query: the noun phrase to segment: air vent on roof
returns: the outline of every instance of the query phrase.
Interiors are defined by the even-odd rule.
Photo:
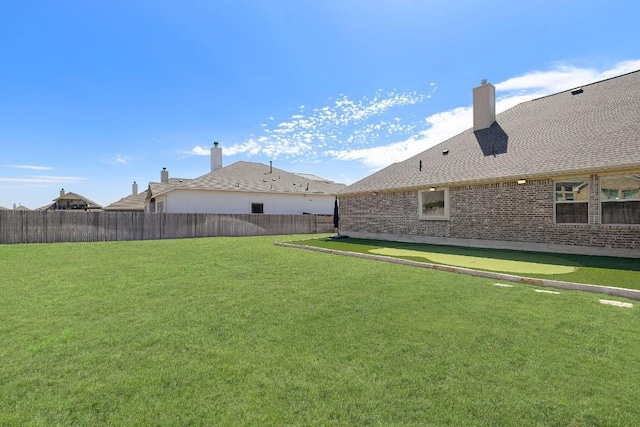
[[[575,95],[583,93],[583,89],[581,88],[577,88],[571,91],[572,96],[573,95]]]
[[[448,155],[449,151],[450,150],[446,149],[442,151],[442,155]]]

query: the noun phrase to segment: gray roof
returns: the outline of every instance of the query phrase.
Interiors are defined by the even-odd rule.
[[[240,161],[193,179],[185,181],[176,185],[151,183],[150,185],[153,196],[179,189],[200,190],[231,191],[281,193],[298,193],[334,195],[347,186],[327,180],[322,180],[318,177],[314,177],[314,179],[259,163]]]
[[[146,198],[154,197],[167,192],[176,187],[181,186],[185,183],[192,180],[191,179],[181,178],[170,178],[168,182],[166,183],[150,182],[148,189],[146,192]]]
[[[108,211],[126,211],[130,212],[135,211],[144,211],[145,205],[145,200],[147,197],[147,190],[146,190],[135,195],[130,195],[119,200],[103,208],[103,210]]]
[[[294,174],[307,179],[312,180],[321,181],[325,181],[329,182],[331,181],[327,179],[314,174],[300,173],[294,173]]]
[[[65,194],[60,196],[60,197],[53,199],[54,203],[62,200],[81,200],[85,202],[89,208],[101,208],[103,207],[99,204],[85,197],[73,192],[66,192]]]
[[[393,164],[347,187],[341,194],[418,188],[428,186],[460,185],[482,182],[492,182],[524,178],[549,177],[570,174],[620,170],[640,167],[640,70],[584,86],[581,91],[566,91],[522,103],[498,115],[491,128],[475,132],[469,129],[405,161]]]
[[[0,206],[0,210],[9,210],[7,208]]]
[[[101,205],[87,198],[76,193],[70,192],[66,192],[65,194],[53,200],[54,203],[50,203],[33,210],[39,211],[43,211],[52,210],[56,209],[56,203],[60,201],[67,200],[75,201],[80,200],[86,203],[88,209],[102,209]]]

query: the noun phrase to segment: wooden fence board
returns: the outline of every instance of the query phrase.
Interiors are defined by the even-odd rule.
[[[0,244],[60,242],[79,242],[164,239],[227,236],[231,237],[242,236],[328,233],[334,231],[331,215],[275,215],[253,214],[170,214],[131,212],[37,211],[8,211],[0,211]]]

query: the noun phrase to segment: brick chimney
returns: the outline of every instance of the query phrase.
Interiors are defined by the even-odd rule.
[[[495,86],[487,82],[487,80],[482,80],[481,85],[473,89],[473,130],[477,131],[489,128],[495,121]]]
[[[211,172],[212,172],[218,169],[222,168],[222,148],[218,146],[219,142],[214,142],[214,146],[211,149]]]

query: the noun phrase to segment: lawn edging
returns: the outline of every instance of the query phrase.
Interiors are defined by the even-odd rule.
[[[476,270],[466,268],[408,260],[386,256],[338,250],[298,244],[287,242],[275,242],[274,245],[292,248],[296,248],[359,258],[368,259],[430,269],[474,276],[534,285],[569,290],[576,290],[622,297],[640,301],[640,290],[598,285],[586,284],[546,279],[524,277],[510,274]]]

